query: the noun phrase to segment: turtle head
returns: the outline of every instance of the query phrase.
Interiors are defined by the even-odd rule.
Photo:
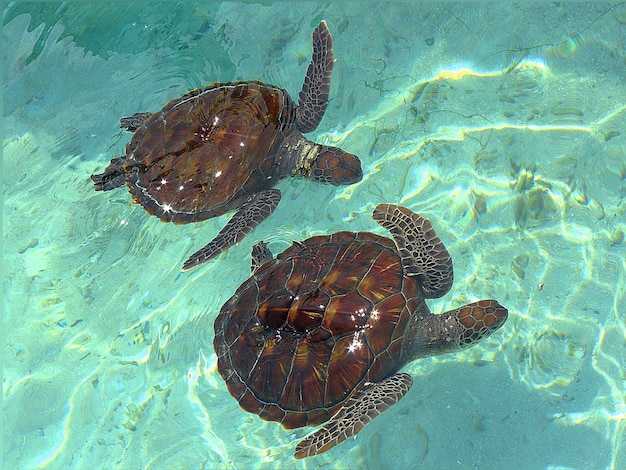
[[[496,331],[506,322],[509,311],[494,299],[478,301],[438,315],[414,315],[415,336],[409,338],[410,342],[409,350],[411,359],[420,357],[437,355],[456,351],[473,346]]]
[[[314,159],[311,163],[310,173],[309,178],[315,181],[337,185],[347,185],[359,182],[362,178],[363,174],[359,158],[338,148],[326,146],[319,146],[319,151]]]
[[[508,310],[495,300],[491,299],[489,300],[482,300],[466,305],[448,313],[450,315],[455,318],[459,326],[459,348],[469,347],[477,343],[484,338],[489,336],[504,324],[508,316]]]

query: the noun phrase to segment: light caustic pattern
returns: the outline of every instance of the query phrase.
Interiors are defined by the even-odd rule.
[[[513,312],[501,346],[513,379],[527,384],[531,389],[567,400],[569,387],[584,374],[598,392],[589,409],[550,415],[555,424],[567,426],[587,425],[600,432],[612,443],[611,465],[626,460],[626,301],[624,232],[626,228],[626,209],[622,202],[626,172],[626,91],[615,89],[616,99],[598,104],[593,91],[595,79],[553,72],[543,60],[526,58],[503,71],[482,73],[466,67],[438,72],[433,78],[409,85],[390,100],[385,100],[367,121],[356,122],[343,136],[329,135],[329,141],[371,142],[370,154],[373,158],[361,182],[339,191],[336,202],[372,201],[345,213],[344,220],[354,220],[371,211],[378,199],[403,204],[431,219],[446,240],[455,262],[471,272],[456,282],[457,289],[465,290],[470,298],[484,290],[497,297],[507,290]],[[577,45],[567,42],[546,52],[557,57],[575,53]]]
[[[449,67],[382,97],[379,106],[366,115],[357,116],[346,132],[319,136],[319,142],[338,144],[363,157],[365,174],[361,183],[336,190],[337,197],[321,210],[316,203],[303,212],[306,195],[283,200],[282,216],[259,226],[256,236],[279,245],[320,233],[346,229],[383,231],[370,218],[376,203],[400,203],[430,219],[452,255],[457,278],[451,294],[429,305],[437,313],[483,297],[495,297],[511,310],[507,325],[482,346],[437,361],[504,359],[511,381],[528,387],[529,397],[553,396],[558,405],[549,416],[555,426],[587,426],[597,431],[613,444],[607,468],[626,460],[626,365],[625,210],[622,202],[626,172],[626,89],[609,75],[585,76],[555,69],[559,60],[576,58],[580,45],[574,39],[548,50],[542,58],[525,57],[502,71],[482,72],[471,66]],[[6,336],[4,396],[7,456],[25,466],[88,467],[93,460],[114,466],[180,467],[189,462],[250,466],[262,461],[291,468],[294,436],[303,437],[307,429],[287,433],[242,412],[219,376],[212,347],[212,319],[249,271],[247,246],[200,270],[180,276],[177,259],[220,227],[220,221],[209,221],[199,228],[182,228],[147,217],[140,206],[130,206],[124,190],[103,201],[87,182],[95,163],[78,156],[50,157],[64,141],[44,126],[4,141],[5,290],[11,334]],[[593,387],[591,404],[575,401],[576,410],[562,404],[585,388]],[[76,63],[105,66],[76,50]],[[327,189],[303,183],[313,200]],[[75,109],[67,108],[67,117],[76,118]]]

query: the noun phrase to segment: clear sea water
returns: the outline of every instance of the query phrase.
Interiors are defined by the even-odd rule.
[[[13,3],[3,6],[3,239],[4,243],[3,456],[5,468],[95,469],[300,468],[385,469],[626,468],[626,4],[583,2],[519,3],[328,3],[155,3],[149,2]],[[510,309],[510,319],[499,332],[473,349],[408,364],[415,383],[407,396],[352,439],[321,456],[301,461],[292,460],[294,445],[312,429],[285,430],[241,410],[217,372],[212,325],[220,307],[249,275],[249,252],[255,241],[266,240],[275,253],[308,236],[344,230],[385,232],[370,218],[373,207],[380,202],[399,203],[429,218],[453,256],[456,277],[451,293],[428,304],[437,313],[480,298],[494,297]],[[284,198],[274,214],[238,245],[214,261],[188,272],[180,272],[182,262],[217,233],[230,215],[192,225],[165,224],[131,203],[126,189],[96,194],[89,177],[123,152],[130,135],[118,129],[119,117],[159,108],[169,100],[211,82],[256,78],[282,87],[297,97],[311,52],[310,34],[322,18],[333,33],[336,60],[329,109],[311,139],[338,145],[362,157],[365,175],[361,184],[337,188],[292,178],[279,183]]]

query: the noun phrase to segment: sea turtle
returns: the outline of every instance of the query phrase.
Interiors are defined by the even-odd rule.
[[[182,223],[198,222],[237,209],[233,217],[210,243],[192,255],[184,264],[183,269],[187,269],[211,259],[238,242],[274,210],[281,198],[281,192],[274,187],[282,177],[300,175],[319,182],[341,185],[355,183],[363,177],[359,158],[334,147],[319,145],[306,139],[302,134],[316,129],[326,110],[334,61],[331,34],[323,20],[313,32],[313,55],[296,105],[285,90],[259,81],[243,81],[231,83],[217,83],[190,92],[170,102],[156,113],[139,113],[121,120],[121,127],[134,132],[124,156],[113,158],[103,173],[91,176],[97,190],[107,191],[127,184],[135,202],[140,204],[150,213],[167,222]]]
[[[340,232],[325,236],[316,236],[292,245],[274,259],[263,241],[253,248],[252,275],[223,306],[215,321],[214,347],[218,358],[218,370],[242,408],[267,420],[280,422],[287,429],[327,423],[297,445],[294,458],[303,458],[324,452],[361,430],[369,421],[402,398],[412,385],[411,375],[397,371],[416,358],[456,351],[475,344],[501,327],[509,312],[495,300],[481,300],[442,314],[431,314],[424,299],[441,297],[449,291],[453,282],[452,260],[427,219],[403,207],[381,203],[374,211],[373,218],[393,234],[393,240],[368,232]]]

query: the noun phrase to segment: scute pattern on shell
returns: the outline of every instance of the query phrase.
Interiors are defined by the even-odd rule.
[[[135,201],[143,205],[148,212],[166,221],[182,223],[195,222],[220,215],[241,205],[250,195],[272,187],[282,175],[275,161],[276,152],[284,137],[283,132],[293,124],[295,112],[294,105],[285,90],[255,81],[212,85],[192,91],[180,98],[170,102],[160,111],[151,115],[135,133],[126,150],[129,167],[138,166],[139,170],[129,177],[127,182]]]
[[[218,367],[231,393],[245,410],[258,414],[261,418],[280,422],[287,428],[321,424],[328,419],[366,382],[377,382],[395,372],[402,366],[402,340],[410,314],[407,304],[413,305],[421,295],[416,279],[404,275],[401,260],[391,240],[371,233],[338,232],[332,235],[311,238],[302,243],[295,243],[272,261],[263,264],[255,274],[240,286],[235,294],[223,307],[216,320],[214,345],[218,356]]]

